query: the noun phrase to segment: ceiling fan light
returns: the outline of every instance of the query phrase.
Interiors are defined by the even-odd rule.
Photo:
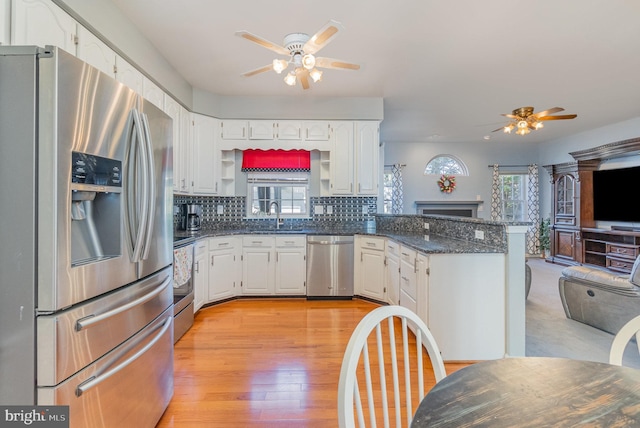
[[[526,129],[528,128],[528,124],[526,120],[520,120],[517,124],[518,128],[521,129]]]
[[[281,74],[281,72],[287,68],[288,64],[288,62],[284,60],[274,59],[272,65],[273,63],[273,69],[276,73]]]
[[[310,76],[314,82],[317,82],[321,80],[323,72],[322,71],[315,68],[313,68],[309,73]]]
[[[294,86],[296,83],[296,76],[293,72],[289,72],[284,78],[285,83],[290,86]]]
[[[528,128],[529,127],[519,127],[517,131],[516,130],[516,134],[521,135],[526,135],[531,132],[530,131]]]
[[[307,54],[302,57],[302,65],[308,70],[312,70],[315,66],[316,60],[313,54]]]
[[[538,130],[543,128],[544,126],[545,125],[541,122],[536,122],[534,125],[535,129]]]
[[[515,126],[513,123],[511,123],[504,127],[504,133],[511,133]]]

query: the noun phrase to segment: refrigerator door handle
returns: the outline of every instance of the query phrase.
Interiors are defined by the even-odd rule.
[[[145,236],[143,251],[141,257],[142,260],[147,260],[151,243],[153,227],[153,222],[155,215],[156,184],[154,174],[153,148],[152,143],[147,115],[140,112],[141,122],[141,126],[143,130],[144,138],[143,146],[146,154],[147,166],[147,170],[144,176],[144,187],[146,191],[144,200],[147,205],[146,212],[146,218],[144,219],[143,232]]]
[[[119,306],[116,308],[100,314],[99,315],[93,314],[81,318],[76,321],[75,330],[80,331],[121,313],[129,310],[134,307],[142,304],[150,300],[155,297],[163,291],[167,285],[171,282],[172,278],[168,277],[157,287],[152,291],[126,304]]]
[[[147,175],[147,161],[145,148],[143,146],[144,136],[141,124],[140,114],[136,109],[132,109],[128,126],[127,137],[128,148],[125,159],[126,167],[125,183],[126,189],[125,207],[126,233],[126,237],[131,253],[131,262],[139,262],[141,258],[142,245],[144,237],[144,220],[147,214],[148,206],[146,199],[146,187],[140,187],[140,170],[142,170],[143,177]],[[143,202],[138,206],[139,201]],[[143,194],[139,197],[139,192]]]
[[[137,352],[110,370],[96,376],[93,376],[76,387],[76,396],[79,397],[90,389],[101,383],[125,368],[143,355],[158,342],[166,332],[172,324],[172,320],[173,316],[171,314],[160,327],[160,331],[150,342]],[[120,353],[120,355],[132,348],[145,339],[158,328],[156,328],[136,342],[129,345]]]

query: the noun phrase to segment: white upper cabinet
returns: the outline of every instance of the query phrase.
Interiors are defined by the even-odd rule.
[[[182,166],[181,162],[183,161],[182,146],[183,146],[181,130],[181,112],[182,106],[172,98],[165,95],[163,110],[172,120],[173,161],[173,192],[182,192],[186,187],[186,182],[184,182],[182,175]]]
[[[215,135],[218,123],[216,119],[204,115],[196,114],[191,114],[193,126],[191,130],[192,150],[192,193],[200,195],[216,195],[218,192],[218,180],[219,168],[217,168],[219,157],[217,153],[215,141]]]
[[[135,92],[143,96],[143,84],[144,78],[142,73],[136,68],[120,56],[116,56],[116,80],[124,84],[135,91]]]
[[[261,120],[257,121],[249,121],[249,139],[254,140],[273,140],[275,137],[275,129],[276,127],[274,121],[266,121]]]
[[[247,131],[248,125],[247,121],[241,120],[223,120],[220,125],[221,129],[221,138],[227,140],[242,140],[247,139],[248,132]]]
[[[302,123],[295,121],[279,121],[275,123],[276,129],[276,138],[280,140],[291,140],[302,141]]]
[[[313,122],[304,122],[304,137],[305,141],[328,141],[330,137],[330,122],[326,121],[317,121]]]
[[[356,173],[356,187],[355,192],[359,195],[378,195],[379,169],[379,126],[378,122],[364,121],[359,121],[355,123],[355,155],[356,163],[355,167]]]
[[[331,179],[330,190],[333,195],[349,195],[353,194],[354,188],[353,184],[354,178],[354,155],[353,122],[344,121],[346,122],[336,122],[333,124],[332,135],[334,140],[331,152],[331,163],[330,167],[331,173]]]
[[[116,67],[116,53],[102,41],[92,33],[82,26],[78,26],[78,34],[77,57],[87,63],[113,78],[116,77],[115,71]]]
[[[143,97],[162,110],[164,107],[164,97],[165,95],[163,90],[151,80],[145,76],[143,76]]]
[[[49,0],[12,0],[11,43],[15,45],[35,45],[43,47],[47,45],[57,46],[75,55],[76,51],[77,23],[73,18]]]
[[[10,0],[0,0],[0,45],[10,45]]]

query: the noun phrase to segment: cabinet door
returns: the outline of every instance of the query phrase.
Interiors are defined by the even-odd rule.
[[[194,262],[194,311],[199,310],[204,304],[208,296],[209,271],[207,261],[208,251],[207,240],[197,241]]]
[[[181,134],[180,139],[180,145],[178,153],[179,171],[179,177],[178,181],[179,193],[192,193],[193,173],[193,148],[193,142],[191,136],[192,126],[191,113],[183,107],[181,108],[180,119],[181,123],[180,130]],[[174,166],[176,161],[174,156]],[[174,174],[174,181],[175,179],[175,172]]]
[[[10,43],[10,0],[2,0],[0,3],[0,45],[9,45]]]
[[[273,140],[275,136],[275,122],[266,120],[264,121],[249,121],[249,140]]]
[[[209,257],[210,266],[209,267],[209,280],[208,295],[209,301],[215,301],[235,296],[236,270],[235,268],[236,260],[234,249],[222,251],[214,251],[210,252]]]
[[[272,295],[274,292],[274,266],[272,253],[273,249],[259,248],[245,248],[243,250],[243,270],[242,295]]]
[[[145,76],[143,76],[143,97],[162,110],[164,107],[164,97],[165,95],[163,90],[151,80]]]
[[[408,308],[417,313],[417,285],[416,252],[405,247],[401,247],[400,278],[400,305]]]
[[[57,46],[75,55],[76,51],[77,22],[59,7],[49,0],[13,0],[11,32],[13,45],[35,45],[43,47],[47,45]]]
[[[569,261],[576,261],[576,231],[570,230],[554,229],[554,245],[555,243],[554,254],[555,258],[562,259]]]
[[[181,105],[172,98],[168,96],[165,96],[163,110],[172,120],[173,155],[173,192],[181,192],[184,188],[184,181],[182,175],[182,167],[181,169],[182,155],[181,150],[183,143],[181,139]]]
[[[382,302],[385,300],[384,289],[384,251],[372,251],[365,248],[360,250],[360,287],[361,293],[365,296]]]
[[[302,126],[300,122],[292,121],[280,121],[276,124],[277,130],[277,136],[278,140],[289,140],[300,141],[302,136]]]
[[[388,255],[386,259],[386,271],[385,275],[386,283],[385,287],[387,292],[387,299],[390,304],[396,305],[400,304],[400,266],[399,257]]]
[[[304,139],[307,141],[328,141],[330,137],[330,123],[326,121],[319,121],[317,122],[305,122],[304,127]]]
[[[132,89],[137,93],[141,95],[143,94],[143,86],[144,76],[140,71],[131,64],[119,56],[116,56],[116,80],[117,80]]]
[[[417,268],[417,295],[416,299],[417,303],[417,313],[422,320],[429,326],[428,318],[429,288],[429,257],[424,254],[418,254],[416,262]]]
[[[247,131],[247,121],[237,120],[225,120],[220,123],[221,131],[221,137],[226,140],[230,139],[235,140],[246,140],[248,132]]]
[[[112,78],[116,77],[115,69],[116,65],[116,53],[108,46],[91,32],[82,26],[78,26],[78,35],[77,56],[78,58],[95,67]]]
[[[354,191],[353,187],[354,175],[354,155],[353,126],[353,122],[334,122],[332,130],[333,144],[331,154],[331,193],[335,195],[351,195]]]
[[[356,132],[355,139],[356,151],[355,149],[356,168],[356,193],[360,195],[378,195],[379,167],[379,141],[378,122],[371,122],[361,121],[355,123]]]
[[[306,275],[306,262],[304,249],[300,248],[277,248],[276,253],[275,294],[305,295]]]
[[[191,130],[192,134],[192,147],[193,151],[192,162],[193,167],[192,186],[192,191],[194,194],[207,195],[216,195],[218,190],[217,169],[217,162],[215,146],[215,139],[216,119],[207,116],[196,114],[192,114],[192,119],[193,125]]]

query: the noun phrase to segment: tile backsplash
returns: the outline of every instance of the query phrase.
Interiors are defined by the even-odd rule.
[[[377,197],[310,197],[310,217],[306,219],[285,219],[285,225],[293,226],[314,227],[331,226],[335,227],[337,223],[344,224],[362,223],[372,221],[376,212]],[[193,203],[202,205],[203,218],[201,226],[205,229],[211,229],[232,227],[236,228],[245,227],[259,228],[272,226],[273,219],[269,218],[263,219],[245,219],[246,201],[245,196],[231,197],[197,196],[174,195],[174,207],[186,203]],[[174,216],[174,224],[178,225],[179,213]]]

